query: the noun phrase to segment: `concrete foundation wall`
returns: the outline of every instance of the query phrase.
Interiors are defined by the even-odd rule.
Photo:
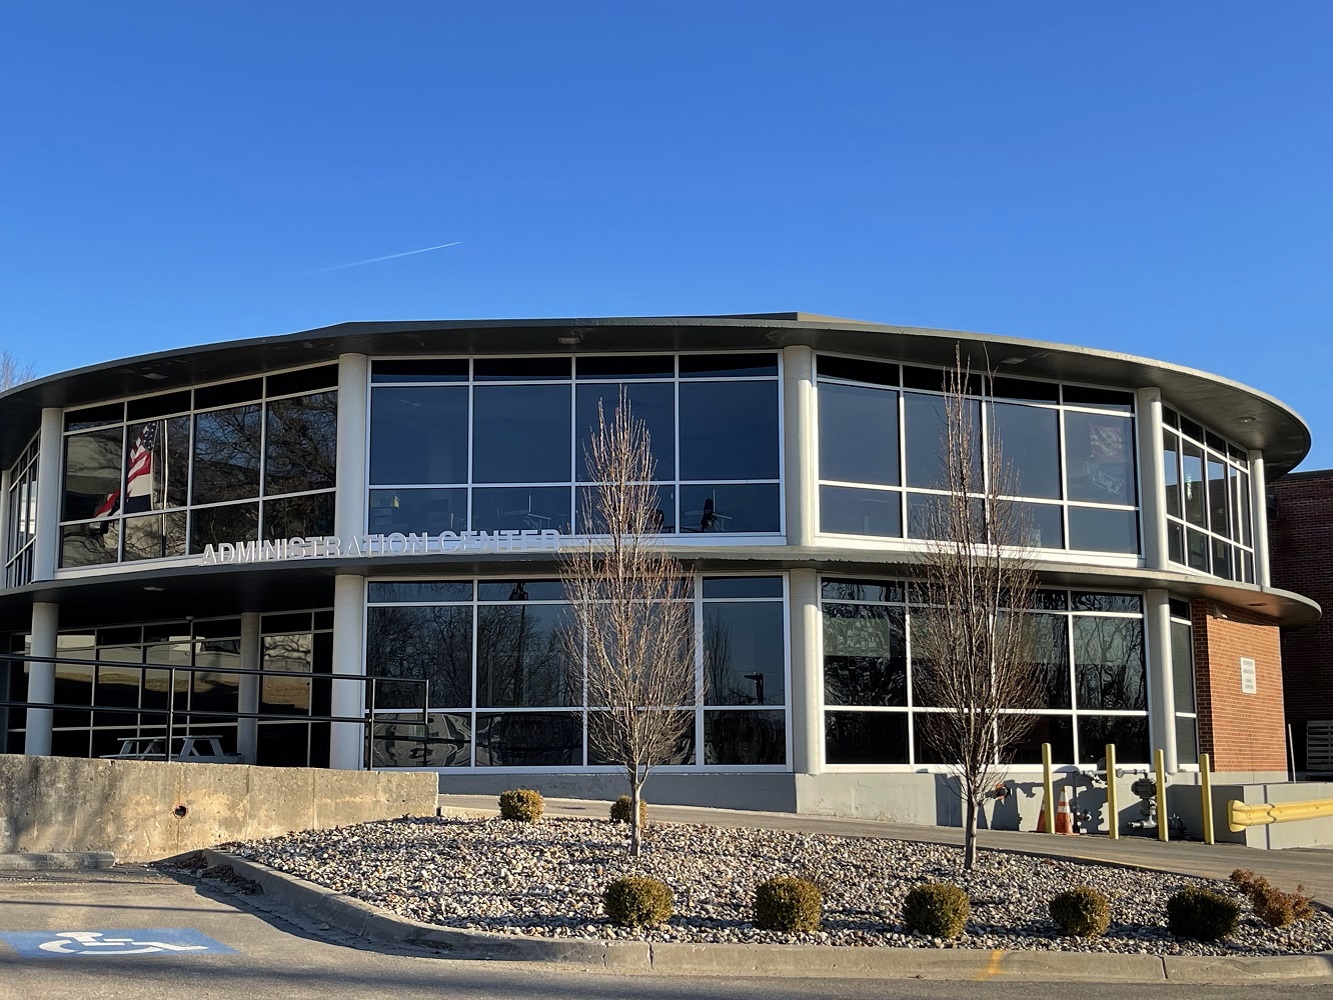
[[[775,812],[796,812],[797,808],[792,773],[733,773],[681,774],[653,773],[645,785],[643,795],[648,803],[701,806]],[[496,794],[514,788],[532,788],[551,798],[613,799],[630,791],[624,775],[614,773],[586,774],[507,773],[503,774],[443,774],[438,775],[441,794]]]
[[[434,773],[361,772],[196,763],[121,761],[0,754],[0,853],[31,852],[110,851],[120,860],[154,860],[234,840],[276,835],[295,830],[332,827],[409,815],[434,815],[437,777]]]
[[[1302,847],[1333,847],[1333,817],[1329,817],[1247,827],[1233,834],[1227,827],[1227,803],[1234,799],[1246,804],[1295,802],[1319,799],[1333,799],[1333,782],[1303,782],[1293,783],[1280,781],[1271,783],[1237,784],[1212,784],[1212,793],[1217,841],[1237,843],[1261,849],[1284,849]]]

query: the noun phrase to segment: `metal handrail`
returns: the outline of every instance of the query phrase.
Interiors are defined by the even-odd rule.
[[[363,766],[368,770],[372,767],[376,713],[389,710],[375,709],[377,685],[383,683],[408,684],[422,688],[420,713],[423,730],[419,740],[424,754],[428,741],[430,702],[430,680],[425,678],[383,677],[361,674],[151,663],[139,663],[91,658],[11,654],[0,654],[0,663],[70,665],[167,672],[167,707],[86,704],[4,699],[0,701],[0,708],[52,711],[102,712],[166,717],[164,739],[169,754],[177,717],[182,716],[187,727],[195,717],[234,720],[256,720],[272,722],[342,723],[361,725],[363,729]],[[190,675],[199,673],[276,678],[287,677],[326,681],[353,681],[370,688],[369,709],[361,717],[309,713],[300,715],[269,712],[226,712],[210,709],[176,708],[176,676],[178,672]],[[404,708],[391,710],[412,715],[418,709]]]

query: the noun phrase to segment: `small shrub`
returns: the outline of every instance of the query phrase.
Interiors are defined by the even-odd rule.
[[[674,896],[669,886],[657,879],[631,876],[619,879],[609,884],[603,895],[603,908],[613,922],[621,926],[636,927],[654,926],[664,922],[672,916]]]
[[[613,823],[628,823],[631,817],[632,799],[630,795],[620,795],[612,804],[610,808],[610,818]],[[639,817],[641,827],[647,823],[647,803],[641,798],[639,808]]]
[[[934,937],[952,938],[961,933],[970,914],[969,898],[964,890],[950,883],[934,883],[915,886],[906,896],[903,909],[903,920],[907,929]]]
[[[540,821],[544,810],[544,799],[540,792],[530,789],[511,789],[502,793],[499,798],[500,813],[502,818],[519,822],[536,823]]]
[[[1305,894],[1304,885],[1297,885],[1295,892],[1288,892],[1271,885],[1265,878],[1245,869],[1236,869],[1231,876],[1231,880],[1249,898],[1256,916],[1270,926],[1276,928],[1288,926],[1293,922],[1310,919],[1314,916],[1313,898]]]
[[[757,886],[754,898],[754,922],[759,929],[787,932],[816,932],[820,928],[822,916],[822,895],[818,887],[804,879],[780,876],[767,880]]]
[[[1231,934],[1236,926],[1239,914],[1239,904],[1234,900],[1203,888],[1187,887],[1173,894],[1167,902],[1168,927],[1172,933],[1178,936],[1204,941],[1220,940]]]
[[[1084,937],[1094,937],[1103,934],[1108,929],[1110,918],[1109,901],[1105,895],[1091,887],[1081,886],[1060,893],[1053,897],[1048,904],[1051,917],[1066,934]]]

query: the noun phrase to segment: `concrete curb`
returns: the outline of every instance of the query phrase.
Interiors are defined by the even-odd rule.
[[[453,959],[545,962],[670,973],[713,975],[898,978],[1053,981],[1233,983],[1237,980],[1280,979],[1305,980],[1333,979],[1333,953],[1274,957],[1185,957],[1100,953],[791,945],[662,943],[631,941],[562,940],[450,929],[399,917],[381,908],[234,855],[205,850],[208,865],[230,865],[236,874],[259,883],[267,898],[300,912],[303,916],[383,946],[427,948]]]
[[[115,865],[115,855],[109,852],[25,852],[0,854],[0,872],[108,869]]]

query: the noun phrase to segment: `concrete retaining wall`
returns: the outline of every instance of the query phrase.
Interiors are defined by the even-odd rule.
[[[0,754],[0,852],[110,851],[120,860],[154,860],[234,840],[276,835],[295,830],[332,827],[409,815],[434,815],[438,775],[433,773],[363,772],[195,763],[121,761]]]

